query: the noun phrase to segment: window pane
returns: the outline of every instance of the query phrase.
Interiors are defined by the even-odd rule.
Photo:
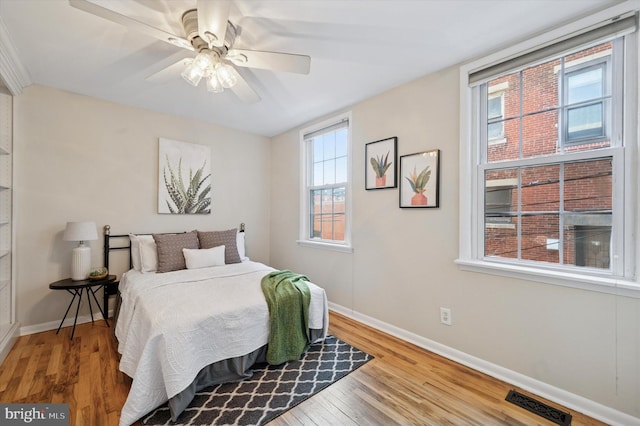
[[[341,156],[347,157],[347,138],[348,134],[347,129],[341,129],[336,132],[335,137],[335,153],[336,157],[343,157]]]
[[[539,65],[525,69],[522,73],[522,84],[523,114],[536,113],[559,107],[559,100],[558,92],[559,86],[558,81],[561,62],[559,58]]]
[[[310,142],[313,146],[313,162],[319,162],[323,160],[324,159],[323,155],[324,149],[323,144],[322,137],[316,137],[310,140],[312,141]]]
[[[320,238],[322,233],[322,216],[321,212],[322,208],[322,190],[311,190],[310,193],[310,214],[311,218],[310,222],[313,226],[310,226],[310,238]]]
[[[568,104],[572,104],[597,99],[603,96],[603,68],[599,65],[598,67],[572,73],[567,78]]]
[[[317,238],[325,240],[344,241],[345,231],[345,188],[343,187],[313,190],[310,192],[311,207],[310,205],[311,217],[311,238]]]
[[[567,110],[567,126],[568,132],[567,137],[568,141],[579,139],[590,138],[604,136],[603,119],[603,112],[602,103],[595,104],[579,107],[571,108]]]
[[[598,212],[611,213],[612,205],[612,161],[610,157],[602,160],[584,161],[565,164],[564,177],[564,195],[565,203],[564,210],[571,212]],[[588,225],[586,222],[582,225]]]
[[[515,223],[514,212],[517,211],[517,169],[506,169],[502,170],[487,171],[485,177],[485,225],[488,226],[492,224],[511,224]]]
[[[334,199],[333,200],[334,203],[333,210],[335,214],[344,214],[346,210],[345,207],[345,188],[343,187],[333,188],[333,195]]]
[[[323,181],[323,168],[324,170],[323,162],[318,162],[320,163],[314,163],[313,168],[313,174],[312,185],[317,186],[318,186],[322,185]]]
[[[505,226],[501,227],[497,226],[491,226],[485,228],[485,246],[484,248],[486,256],[494,256],[506,258],[517,258],[518,254],[518,247],[517,230],[516,226]]]
[[[344,241],[345,237],[345,214],[334,215],[333,231],[334,230],[333,240],[340,241]]]
[[[347,157],[340,157],[336,159],[335,167],[336,169],[336,175],[335,179],[336,183],[348,182],[347,181]]]
[[[326,160],[323,165],[324,176],[323,183],[324,185],[328,185],[336,183],[335,182],[335,166],[336,168],[335,160],[331,159],[332,160]]]
[[[335,156],[335,132],[333,132],[323,135],[324,160],[336,157]]]
[[[565,263],[571,265],[604,269],[609,269],[610,265],[610,250],[611,226],[593,226],[583,225],[575,226],[571,225],[565,227]]]
[[[559,238],[559,214],[545,214],[543,215],[526,215],[522,217],[521,242],[521,255],[523,260],[530,260],[543,262],[560,263],[560,251],[557,243]]]
[[[487,158],[489,163],[518,159],[520,155],[520,135],[520,119],[507,119],[507,120],[494,124],[503,126],[503,133],[502,137],[506,139],[505,143],[493,144],[487,144]],[[489,123],[488,132],[494,131],[489,127],[493,125]],[[492,138],[489,134],[487,138]]]
[[[559,212],[560,208],[560,165],[544,165],[546,166],[530,167],[523,168],[521,172],[521,208],[523,212]]]
[[[522,143],[522,157],[527,158],[557,154],[559,152],[558,139],[558,109],[552,110],[530,115],[523,118]]]

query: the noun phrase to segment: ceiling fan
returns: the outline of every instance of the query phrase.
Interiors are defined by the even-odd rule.
[[[228,20],[231,0],[197,0],[197,8],[186,11],[181,18],[185,36],[176,35],[103,7],[88,0],[68,0],[71,6],[119,24],[136,31],[141,32],[178,47],[194,52],[196,56],[183,59],[160,71],[148,79],[159,78],[179,72],[186,81],[196,87],[204,77],[209,92],[220,93],[226,88],[233,91],[242,102],[253,103],[260,101],[259,96],[235,68],[235,66],[308,74],[310,70],[310,57],[305,55],[254,50],[238,49],[233,46],[239,29]]]

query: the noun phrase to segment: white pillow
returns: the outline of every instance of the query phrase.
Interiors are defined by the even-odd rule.
[[[157,254],[154,240],[152,235],[143,235],[129,234],[131,242],[131,256],[133,269],[145,272],[155,271],[157,268]],[[143,254],[143,250],[145,259],[144,266],[142,260]],[[155,268],[154,265],[154,256],[155,258]]]
[[[135,271],[140,271],[141,267],[140,256],[140,241],[138,236],[133,234],[129,234],[130,239],[131,243],[131,256],[132,266]]]
[[[182,248],[187,269],[195,269],[208,267],[221,266],[225,265],[225,246],[223,245],[207,249],[192,249]]]
[[[236,241],[237,239],[237,248],[239,256],[242,262],[243,261],[248,260],[248,257],[246,257],[245,242],[245,232],[239,232],[238,231]]]
[[[140,271],[144,273],[147,272],[153,272],[157,271],[158,267],[158,262],[157,249],[155,241],[152,235],[145,235],[140,237]]]

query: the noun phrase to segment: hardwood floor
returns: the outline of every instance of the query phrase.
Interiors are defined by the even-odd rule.
[[[271,422],[271,426],[286,425],[549,425],[553,423],[505,401],[506,393],[514,387],[375,330],[341,315],[331,312],[330,333],[376,357],[372,361]],[[70,425],[104,426],[118,424],[120,410],[124,403],[130,386],[130,380],[118,370],[117,341],[102,320],[77,326],[73,342],[69,339],[71,328],[62,329],[58,335],[51,331],[20,337],[0,368],[0,403],[68,403],[70,408]],[[578,413],[573,412],[543,399],[547,404],[572,413],[574,426],[604,424]]]

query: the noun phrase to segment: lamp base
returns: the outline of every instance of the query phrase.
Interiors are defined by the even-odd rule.
[[[90,248],[82,243],[80,245],[72,250],[72,262],[71,279],[74,281],[78,281],[87,279],[89,275],[91,266],[91,255]]]

